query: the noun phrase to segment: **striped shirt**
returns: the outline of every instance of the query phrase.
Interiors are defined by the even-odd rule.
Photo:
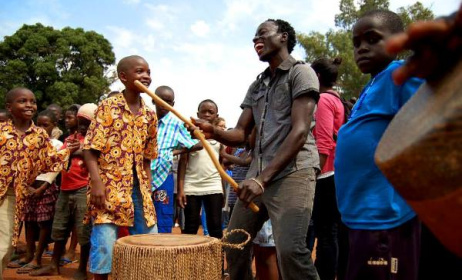
[[[162,118],[158,120],[158,132],[157,136],[158,146],[158,157],[151,162],[152,184],[153,191],[154,190],[161,186],[171,171],[173,159],[173,150],[177,147],[184,147],[189,149],[196,144],[199,140],[192,139],[189,133],[180,120],[175,117],[172,113],[169,113]]]

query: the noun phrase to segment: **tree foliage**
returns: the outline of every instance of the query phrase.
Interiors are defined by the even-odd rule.
[[[336,29],[332,29],[324,34],[317,32],[311,32],[308,34],[298,33],[297,38],[299,43],[305,50],[307,62],[311,62],[317,58],[322,57],[342,57],[342,63],[339,69],[339,75],[338,84],[339,91],[343,92],[345,98],[349,98],[353,96],[358,96],[362,88],[368,80],[368,76],[362,74],[356,66],[353,56],[352,29],[359,16],[365,12],[376,9],[389,9],[389,0],[360,0],[355,4],[355,0],[340,0],[340,13],[335,16],[335,23]],[[397,12],[403,20],[405,26],[416,20],[426,20],[433,19],[434,15],[430,9],[423,6],[419,1],[410,6],[399,8]]]
[[[85,31],[81,28],[74,29],[69,27],[57,30],[38,23],[34,25],[24,25],[11,36],[5,36],[4,40],[0,42],[0,106],[4,107],[4,96],[7,91],[17,86],[26,87],[32,90],[36,95],[39,109],[43,109],[51,103],[55,103],[61,106],[66,107],[74,103],[96,102],[101,95],[108,90],[108,86],[112,82],[111,77],[107,77],[108,68],[116,61],[110,42],[101,35],[93,31]]]

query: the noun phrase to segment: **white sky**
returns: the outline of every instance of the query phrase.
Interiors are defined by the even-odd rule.
[[[157,86],[167,85],[173,88],[176,94],[176,108],[186,116],[196,116],[197,106],[201,100],[209,98],[215,100],[219,107],[219,114],[227,120],[228,127],[234,126],[240,114],[240,105],[250,84],[267,65],[259,61],[253,47],[252,39],[258,24],[269,18],[283,19],[291,23],[297,32],[308,33],[312,31],[324,32],[334,27],[334,15],[338,13],[339,0],[325,0],[321,1],[307,0],[196,0],[192,1],[178,0],[159,1],[127,0],[72,0],[0,0],[0,37],[11,35],[23,24],[34,24],[38,22],[59,29],[68,26],[75,28],[80,27],[98,32],[111,42],[117,63],[124,56],[135,54],[143,56],[150,65],[153,81],[149,89],[154,90]],[[431,8],[437,16],[446,15],[456,10],[461,2],[457,0],[420,0],[424,5]],[[414,4],[415,0],[390,0],[390,9],[395,11],[399,7]],[[304,51],[298,46],[292,54],[299,59],[304,59]],[[122,90],[122,84],[116,83],[110,87],[115,90]]]

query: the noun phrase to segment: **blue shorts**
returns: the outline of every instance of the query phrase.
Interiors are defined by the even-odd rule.
[[[96,274],[108,274],[111,272],[112,264],[113,249],[115,241],[117,240],[118,226],[114,224],[94,224],[90,239],[91,245],[89,263],[90,261],[90,272]],[[141,194],[139,188],[139,186],[135,180],[132,197],[134,206],[134,226],[128,228],[130,235],[139,234],[157,233],[157,225],[147,228],[143,213],[143,207]]]
[[[174,212],[174,175],[170,173],[162,185],[154,191],[153,195],[153,199],[157,217],[157,224],[159,233],[170,233],[172,232]]]

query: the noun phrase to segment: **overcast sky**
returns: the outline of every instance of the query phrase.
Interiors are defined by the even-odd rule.
[[[219,114],[227,120],[228,127],[234,126],[240,114],[240,105],[250,84],[267,65],[259,61],[253,47],[252,39],[258,24],[269,18],[283,19],[291,23],[297,32],[308,33],[312,31],[324,32],[334,27],[334,15],[338,13],[339,0],[278,0],[171,0],[165,1],[117,0],[0,0],[0,38],[12,34],[24,24],[34,24],[38,22],[59,29],[68,26],[75,28],[80,27],[100,33],[111,42],[117,63],[124,56],[135,54],[143,56],[150,65],[153,81],[150,88],[154,90],[157,86],[164,85],[172,86],[176,94],[176,108],[186,116],[196,116],[198,102],[208,98],[215,100],[219,107]],[[424,5],[431,8],[437,16],[446,15],[456,10],[460,4],[460,0],[420,0]],[[414,0],[390,0],[391,10],[414,3]],[[293,53],[296,58],[304,59],[304,51],[298,46]],[[119,82],[110,87],[115,91],[123,88]]]

